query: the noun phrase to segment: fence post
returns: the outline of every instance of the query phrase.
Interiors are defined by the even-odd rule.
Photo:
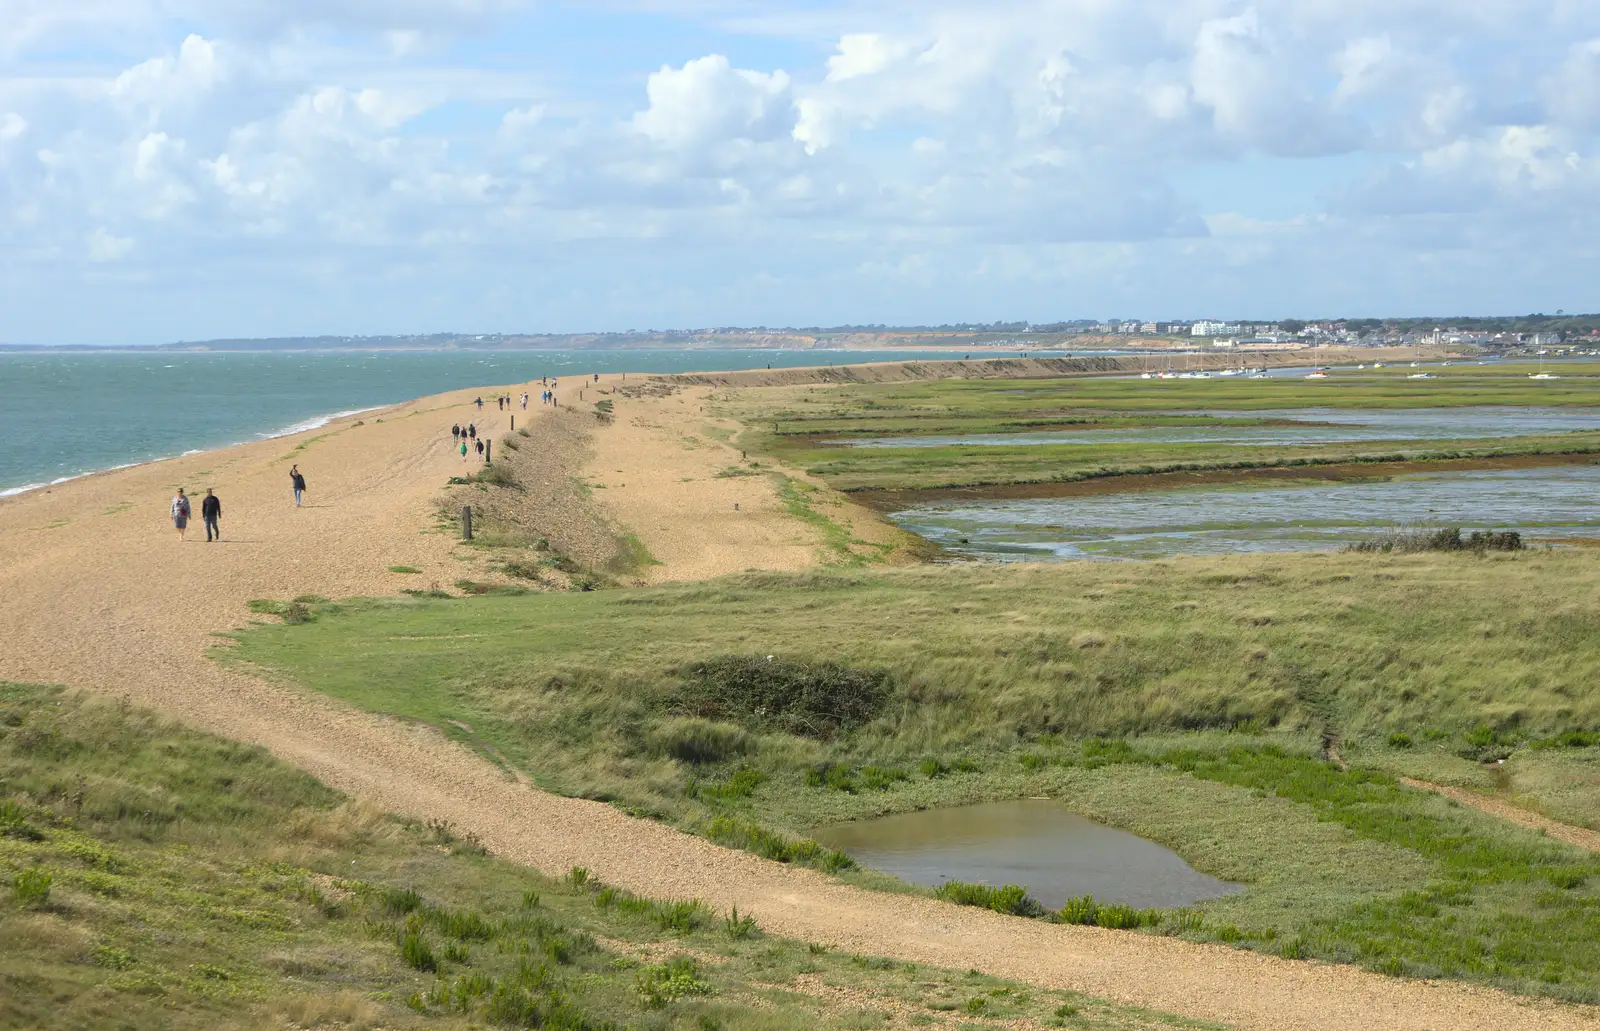
[[[470,505],[462,506],[462,511],[461,515],[463,540],[473,540],[472,517],[472,510]]]
[[[492,440],[485,440],[485,463],[488,464],[492,462]]]

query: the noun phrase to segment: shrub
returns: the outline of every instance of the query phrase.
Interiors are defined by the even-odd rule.
[[[506,488],[520,488],[520,483],[510,468],[504,464],[495,464],[491,462],[485,465],[483,469],[474,478],[477,483]]]
[[[660,1008],[670,1001],[690,995],[710,995],[714,993],[712,986],[699,978],[698,965],[693,959],[685,956],[677,956],[660,965],[644,967],[636,976],[636,990],[647,1007]]]
[[[726,782],[709,784],[692,780],[685,791],[690,797],[713,803],[727,802],[750,797],[758,786],[766,779],[766,775],[760,770],[748,767],[743,767],[733,773]]]
[[[752,729],[775,730],[825,741],[867,722],[876,716],[889,696],[889,674],[886,670],[858,669],[827,662],[813,663],[778,660],[768,656],[723,656],[695,664],[681,673],[684,682],[674,702],[685,714],[706,719],[734,721]]]
[[[1390,735],[1388,739],[1388,743],[1391,747],[1400,749],[1409,748],[1413,745],[1412,739],[1408,734],[1401,732],[1397,732]]]
[[[754,742],[744,729],[733,724],[705,719],[679,717],[664,722],[650,734],[648,744],[652,754],[669,756],[685,762],[701,764],[722,762],[735,757],[747,754],[754,749]]]
[[[777,862],[801,864],[832,873],[855,868],[856,862],[847,854],[824,846],[811,839],[792,839],[751,822],[719,814],[703,826],[703,832],[708,839],[716,843],[745,850]]]
[[[45,833],[31,824],[28,819],[29,814],[24,808],[10,801],[0,802],[0,836],[25,841],[40,841],[45,839]]]
[[[924,758],[919,764],[919,769],[923,776],[929,779],[934,779],[946,776],[951,772],[951,767],[940,760],[935,758]]]
[[[740,916],[736,904],[732,909],[731,913],[724,921],[723,930],[731,939],[744,939],[752,937],[756,931],[756,922],[754,918],[748,915]]]
[[[1452,552],[1461,551],[1485,552],[1490,551],[1517,551],[1525,549],[1525,544],[1517,531],[1473,531],[1463,538],[1461,528],[1444,528],[1436,530],[1394,530],[1348,545],[1347,551],[1365,553],[1412,553],[1436,551]]]
[[[428,944],[419,934],[413,932],[404,934],[400,943],[401,957],[408,966],[420,971],[432,972],[438,970],[438,961]]]
[[[1160,910],[1139,910],[1125,904],[1100,904],[1090,895],[1070,899],[1056,914],[1057,920],[1063,923],[1103,927],[1111,929],[1130,929],[1160,924],[1163,915]],[[1198,927],[1198,916],[1193,924]]]
[[[13,890],[18,903],[26,908],[42,908],[48,903],[54,876],[47,870],[35,868],[18,872],[13,878]]]
[[[1042,916],[1046,912],[1043,906],[1027,894],[1025,887],[1010,885],[998,888],[989,886],[957,881],[947,881],[934,891],[935,897],[957,904],[989,909],[1002,914],[1033,917]]]

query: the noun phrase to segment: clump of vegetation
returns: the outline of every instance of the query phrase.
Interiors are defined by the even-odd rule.
[[[1080,925],[1097,926],[1112,929],[1129,929],[1159,925],[1164,917],[1161,910],[1142,910],[1123,904],[1110,904],[1097,902],[1091,894],[1068,900],[1054,916],[1059,922]]]
[[[520,489],[521,485],[514,472],[507,464],[503,463],[498,464],[490,462],[473,478],[473,482],[486,485],[505,488]]]
[[[636,976],[636,989],[648,1008],[661,1008],[670,1001],[692,995],[714,995],[714,990],[710,984],[700,979],[698,965],[691,957],[677,956],[660,965],[644,967]]]
[[[855,860],[845,853],[824,846],[811,839],[796,839],[768,830],[753,822],[726,815],[718,815],[705,823],[699,830],[711,841],[752,852],[765,858],[779,862],[808,866],[830,873],[836,873],[857,868]]]
[[[888,671],[880,669],[859,669],[828,662],[812,663],[778,659],[771,656],[727,655],[695,663],[680,673],[683,683],[676,697],[676,706],[685,713],[707,719],[733,721],[753,729],[777,731],[825,741],[868,722],[879,713],[890,692]]]
[[[1519,532],[1513,531],[1474,531],[1464,536],[1460,528],[1445,528],[1436,530],[1395,530],[1351,544],[1346,551],[1361,553],[1482,552],[1492,551],[1507,552],[1525,550],[1525,545]]]
[[[996,887],[950,880],[939,886],[934,893],[935,897],[957,904],[989,909],[1002,914],[1030,917],[1044,916],[1046,911],[1044,906],[1027,894],[1026,888],[1015,885]]]
[[[650,732],[647,743],[650,752],[655,755],[666,756],[691,764],[714,764],[749,754],[756,749],[755,739],[743,728],[737,725],[694,717],[668,718]]]
[[[388,572],[399,574],[418,574],[422,572],[420,568],[408,565],[395,565],[388,567]]]

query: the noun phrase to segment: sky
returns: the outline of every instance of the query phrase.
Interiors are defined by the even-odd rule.
[[[1600,310],[1600,3],[1584,0],[589,0],[0,0],[0,343],[138,344],[219,337],[432,332],[526,332],[1103,318],[1311,318]]]

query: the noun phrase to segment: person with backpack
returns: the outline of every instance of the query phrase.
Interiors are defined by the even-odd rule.
[[[180,541],[185,540],[186,526],[192,512],[189,498],[185,495],[184,490],[180,487],[171,503],[171,515]]]
[[[208,488],[202,503],[202,515],[207,535],[207,542],[220,541],[220,517],[222,513],[220,499],[215,496],[213,489]]]
[[[461,428],[458,424],[454,424],[451,429],[453,441],[459,439],[461,432]]]
[[[302,507],[302,496],[306,489],[306,481],[296,465],[291,467],[290,473],[292,489],[296,507]]]

